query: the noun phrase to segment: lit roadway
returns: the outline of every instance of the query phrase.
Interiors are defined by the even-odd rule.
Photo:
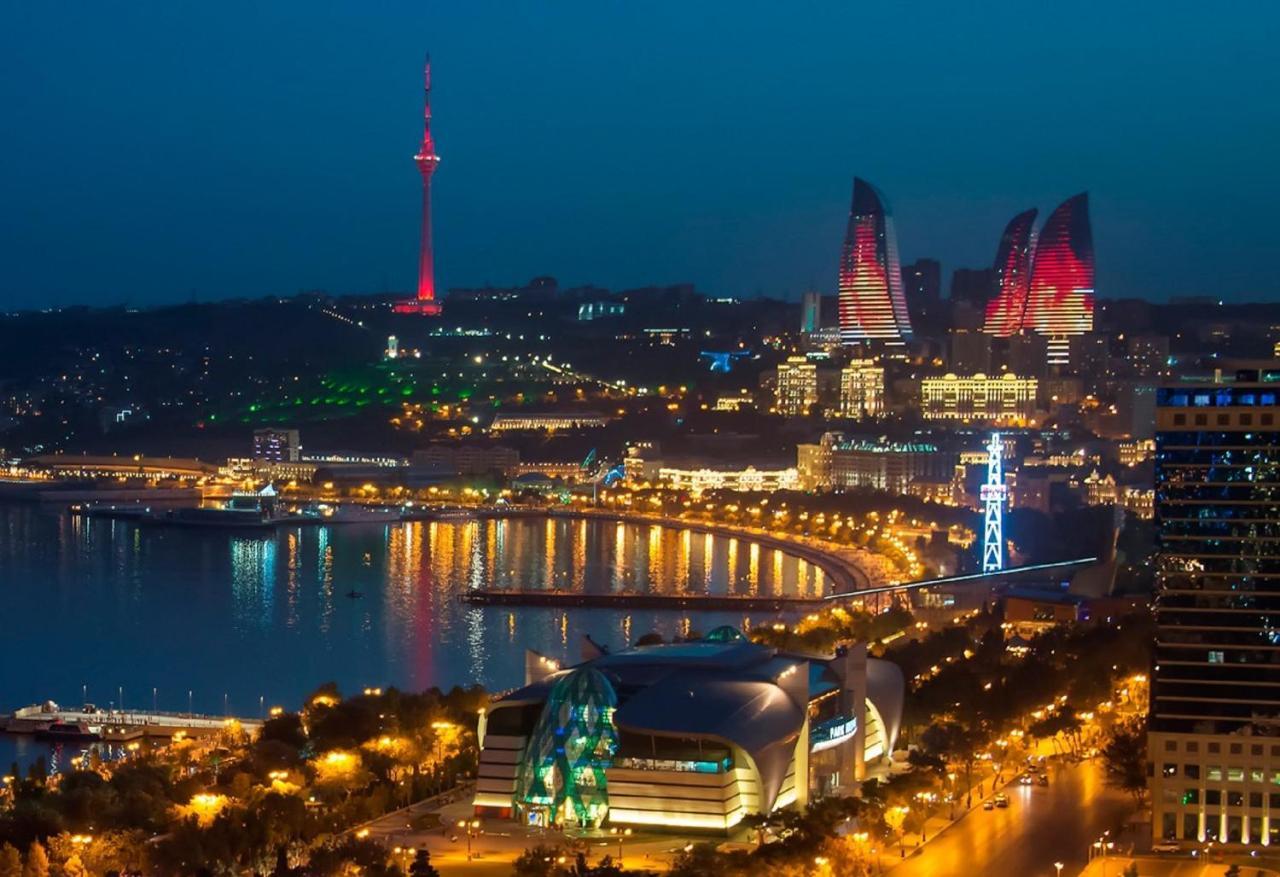
[[[977,808],[889,872],[892,877],[972,877],[976,875],[1017,875],[1021,877],[1055,877],[1054,862],[1064,862],[1063,877],[1074,877],[1085,867],[1089,845],[1107,829],[1115,834],[1133,808],[1130,796],[1104,786],[1102,765],[1093,760],[1080,765],[1051,766],[1049,787],[1010,785],[1004,790],[1010,800],[1009,808],[987,811]]]

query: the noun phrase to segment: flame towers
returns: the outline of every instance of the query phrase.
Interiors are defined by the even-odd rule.
[[[1067,364],[1070,337],[1092,332],[1094,303],[1094,255],[1087,193],[1081,193],[1060,204],[1048,218],[1037,237],[1032,230],[1036,211],[1031,210],[1018,215],[1007,225],[998,250],[995,268],[999,281],[997,296],[988,303],[984,330],[988,334],[1005,338],[1027,330],[1048,337],[1050,364]]]
[[[1013,336],[1021,330],[1027,304],[1035,241],[1034,226],[1037,210],[1033,208],[1017,215],[1008,223],[1000,240],[994,265],[997,281],[997,295],[987,303],[984,331],[988,334],[1003,337]]]
[[[841,255],[839,274],[839,323],[842,342],[846,344],[877,342],[899,346],[910,338],[912,333],[903,287],[893,220],[883,195],[864,180],[855,177],[851,209]]]
[[[1094,291],[1094,253],[1088,213],[1088,193],[1082,193],[1065,201],[1049,217],[1040,233],[1033,263],[1024,327],[1049,337],[1049,363],[1066,363],[1068,336],[1085,334],[1093,329]]]
[[[422,215],[417,290],[416,298],[396,303],[393,309],[396,313],[433,316],[441,313],[441,304],[435,300],[430,197],[431,179],[440,160],[436,153],[430,128],[431,116],[430,94],[431,84],[431,67],[429,55],[425,65],[425,87],[423,136],[419,149],[413,157],[422,179]]]

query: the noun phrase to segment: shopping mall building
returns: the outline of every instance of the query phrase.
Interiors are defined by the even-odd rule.
[[[698,641],[632,647],[612,654],[589,642],[585,662],[565,670],[541,655],[527,653],[525,686],[497,699],[480,719],[479,732],[481,747],[475,803],[476,813],[543,825],[597,827],[604,825],[727,831],[748,815],[795,805],[803,808],[812,796],[832,793],[865,776],[867,766],[891,753],[901,718],[905,682],[895,664],[868,658],[863,644],[827,658],[789,654],[747,641],[739,631],[723,626]]]

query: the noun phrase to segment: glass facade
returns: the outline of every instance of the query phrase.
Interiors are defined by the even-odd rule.
[[[529,741],[517,777],[514,806],[529,821],[544,825],[572,825],[598,827],[604,820],[608,810],[606,773],[619,744],[612,717],[618,700],[613,687],[602,673],[592,668],[582,668],[563,677],[552,687]]]
[[[870,184],[855,177],[851,209],[841,255],[839,274],[839,323],[842,340],[846,345],[874,341],[891,344],[900,344],[911,337],[912,331],[905,298],[893,220],[883,195]]]
[[[983,332],[1000,337],[1008,337],[1022,331],[1028,296],[1035,239],[1033,229],[1037,211],[1033,208],[1015,216],[1006,227],[1000,241],[994,265],[998,287],[996,297],[988,301]]]
[[[1273,733],[1280,727],[1280,437],[1276,387],[1261,383],[1163,389],[1158,394],[1156,453],[1156,512],[1158,531],[1155,670],[1152,689],[1151,730],[1157,732],[1218,734]]]
[[[1065,201],[1049,216],[1036,243],[1023,328],[1050,337],[1050,363],[1066,363],[1068,337],[1092,331],[1094,304],[1094,251],[1088,211],[1088,193],[1082,193]]]

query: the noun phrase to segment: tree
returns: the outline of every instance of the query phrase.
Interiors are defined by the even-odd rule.
[[[417,850],[414,861],[410,865],[408,870],[410,877],[439,877],[439,873],[430,862],[430,854],[428,850],[421,848]]]
[[[29,848],[23,870],[23,877],[49,877],[49,861],[45,848],[37,841],[33,841]]]
[[[61,870],[64,877],[89,877],[88,872],[79,856],[74,854],[64,862]]]
[[[543,845],[537,845],[525,849],[516,859],[513,864],[513,877],[551,877],[557,869],[557,861],[562,855],[561,848]]]
[[[1132,794],[1136,805],[1141,806],[1147,790],[1147,738],[1141,719],[1133,719],[1114,726],[1109,739],[1102,751],[1107,784]]]
[[[22,877],[22,860],[19,851],[11,843],[4,843],[0,850],[0,877]]]

